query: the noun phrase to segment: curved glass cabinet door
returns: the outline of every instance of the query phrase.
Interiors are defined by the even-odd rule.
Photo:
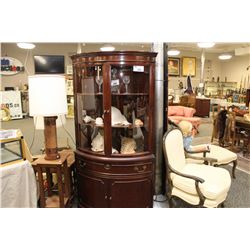
[[[88,64],[88,66],[79,67],[77,70],[77,75],[78,87],[76,91],[77,99],[77,124],[80,138],[78,138],[78,147],[84,150],[88,150],[92,152],[100,154],[104,154],[104,136],[103,113],[103,76],[102,65]]]
[[[111,80],[110,84],[111,92],[111,115],[112,137],[112,154],[129,155],[148,151],[148,137],[149,131],[148,127],[149,115],[149,66],[145,65],[139,65],[127,64],[125,65],[111,65]]]

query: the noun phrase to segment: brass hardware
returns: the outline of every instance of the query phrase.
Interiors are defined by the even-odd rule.
[[[147,166],[145,164],[140,171],[139,167],[135,166],[137,167],[133,167],[135,168],[133,169],[139,173],[141,173],[145,172],[146,168],[147,170]]]
[[[104,114],[108,114],[110,112],[109,108],[108,110],[104,110]]]
[[[81,167],[85,167],[86,165],[86,163],[81,161],[79,161],[80,168]]]
[[[110,170],[111,168],[111,164],[105,164],[104,167],[106,170]]]

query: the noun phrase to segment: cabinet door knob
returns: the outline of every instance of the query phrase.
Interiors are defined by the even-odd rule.
[[[86,163],[81,161],[79,161],[80,168],[81,167],[85,167],[86,165]]]
[[[108,110],[104,110],[104,114],[108,114],[110,112],[109,108]]]
[[[105,200],[108,198],[106,194],[105,196]]]
[[[109,200],[112,200],[112,196],[111,197],[110,195]]]
[[[104,167],[106,170],[110,170],[111,168],[111,164],[105,164]]]

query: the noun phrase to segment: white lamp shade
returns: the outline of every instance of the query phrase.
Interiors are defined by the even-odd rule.
[[[33,117],[35,129],[40,130],[44,130],[44,117],[42,116],[35,116]],[[65,123],[66,125],[66,119],[65,115],[58,115],[58,118],[56,120],[56,126],[57,128],[63,126]]]
[[[65,86],[65,77],[60,75],[36,75],[28,77],[29,83],[29,110],[30,116],[56,116],[67,113],[66,87]]]

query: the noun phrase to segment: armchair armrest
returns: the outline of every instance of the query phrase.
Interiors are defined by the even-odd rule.
[[[211,165],[216,162],[217,162],[217,159],[209,157],[207,157],[205,156],[206,152],[210,152],[208,151],[194,152],[186,151],[185,154],[185,158],[188,158],[196,160],[201,160],[205,162],[205,163],[207,162],[211,163],[209,164]],[[189,154],[193,154],[196,153],[202,153],[205,155],[202,157],[191,155]]]
[[[195,176],[182,173],[172,168],[170,164],[169,163],[169,167],[171,171],[172,172],[180,176],[191,179],[195,180],[197,182],[204,183],[205,181],[205,180],[199,177]]]
[[[210,151],[209,149],[203,150],[205,149],[199,149],[192,151],[186,150],[184,147],[185,152],[189,154],[203,153],[204,154],[211,152]]]

